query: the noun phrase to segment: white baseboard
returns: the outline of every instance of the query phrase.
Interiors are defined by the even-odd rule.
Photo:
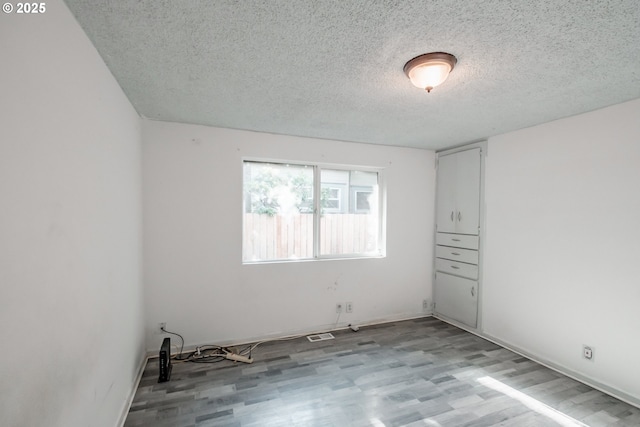
[[[467,327],[464,325],[446,318],[434,314],[434,317],[453,325],[493,343],[536,362],[546,367],[604,393],[640,409],[640,399],[615,388],[599,382],[593,379],[576,372],[566,367],[549,360],[540,357],[526,350],[486,333]]]
[[[149,358],[145,355],[139,364],[136,378],[133,384],[129,395],[124,404],[117,427],[123,427],[125,422],[131,406],[145,369],[148,359]]]
[[[218,342],[210,342],[186,345],[183,350],[185,353],[193,351],[198,347],[208,345],[214,345],[222,347],[229,347],[242,346],[253,343],[264,341],[284,339],[340,330],[348,329],[351,324],[359,327],[377,325],[381,324],[416,319],[434,316],[432,312],[426,312],[417,314],[404,314],[379,318],[361,322],[355,321],[343,322],[316,327],[285,331],[258,336],[248,337]],[[158,358],[158,349],[147,349],[147,358]],[[173,350],[172,355],[177,354]]]

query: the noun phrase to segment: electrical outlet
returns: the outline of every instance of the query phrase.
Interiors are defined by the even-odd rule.
[[[352,313],[353,311],[353,303],[351,302],[346,302],[345,305],[345,312],[348,313]]]
[[[583,358],[588,360],[593,361],[594,354],[594,350],[592,347],[585,345],[583,345]]]
[[[336,313],[341,313],[343,309],[343,304],[341,303],[337,303],[336,306]]]
[[[431,307],[430,308],[430,303],[429,299],[423,299],[423,301],[422,305],[423,311],[428,311]]]
[[[166,329],[166,322],[160,322],[159,324],[158,322],[157,333],[159,334],[166,333],[162,330],[165,329]]]

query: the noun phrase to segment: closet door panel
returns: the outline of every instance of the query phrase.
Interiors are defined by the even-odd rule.
[[[476,148],[456,153],[456,179],[455,204],[457,208],[456,217],[456,232],[463,234],[478,235],[479,231],[480,182],[480,170],[481,166],[480,149]]]
[[[456,155],[446,155],[439,157],[438,162],[437,187],[437,202],[436,223],[438,232],[455,232],[456,228],[456,192],[455,188],[457,184],[456,159]]]
[[[478,285],[476,281],[443,273],[437,273],[435,282],[436,312],[446,317],[460,322],[474,328],[477,326],[477,305]]]

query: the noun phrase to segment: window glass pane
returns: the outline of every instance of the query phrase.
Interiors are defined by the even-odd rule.
[[[321,193],[320,240],[320,255],[380,255],[378,185],[378,172],[321,169]]]
[[[356,212],[368,212],[370,209],[370,200],[372,195],[372,191],[356,191],[355,193],[356,199],[356,203],[355,208]]]
[[[264,163],[256,162],[244,162],[243,261],[258,261],[313,258],[313,166]]]
[[[243,194],[243,262],[256,262],[281,260],[312,259],[317,257],[380,256],[382,252],[380,230],[379,189],[377,172],[331,168],[308,165],[244,161]],[[314,182],[315,169],[319,172],[320,182]],[[314,201],[315,194],[319,195],[319,200]]]

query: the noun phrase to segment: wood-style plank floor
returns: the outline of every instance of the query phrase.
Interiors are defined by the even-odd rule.
[[[446,427],[451,426],[591,426],[640,426],[640,410],[469,333],[434,318],[429,317],[360,328],[358,332],[344,330],[332,332],[336,339],[312,343],[305,338],[267,343],[260,346],[253,353],[254,363],[250,365],[228,361],[212,364],[174,363],[171,381],[158,384],[157,359],[149,360],[124,426],[218,427],[273,426],[371,426],[375,427],[414,426]]]

